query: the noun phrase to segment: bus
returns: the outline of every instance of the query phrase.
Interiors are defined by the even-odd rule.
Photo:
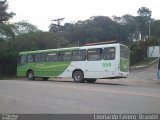
[[[48,80],[48,78],[52,77],[69,78],[73,78],[74,82],[78,82],[80,83],[85,82],[92,83],[96,81],[97,79],[116,78],[125,78],[128,76],[129,72],[129,48],[126,46],[122,44],[117,43],[107,44],[93,45],[87,46],[89,45],[78,47],[63,48],[55,49],[40,50],[32,51],[20,52],[17,64],[17,76],[26,76],[29,80],[33,80],[36,78],[41,78],[44,80]]]

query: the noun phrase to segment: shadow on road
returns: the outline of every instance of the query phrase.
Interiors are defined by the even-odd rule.
[[[50,82],[55,83],[53,82],[59,83],[63,83],[74,84],[87,85],[101,85],[105,86],[103,85],[112,86],[130,86],[128,84],[124,83],[110,83],[113,81],[107,81],[109,82],[105,81],[107,82],[99,80],[98,80],[94,83],[85,83],[87,82],[83,83],[76,83],[72,80],[68,80],[58,79],[59,80],[55,79],[51,79],[47,81],[44,81],[40,79],[35,79],[37,80],[32,80],[34,83],[34,81],[37,82],[41,81],[44,82]],[[29,81],[28,79],[27,81]]]

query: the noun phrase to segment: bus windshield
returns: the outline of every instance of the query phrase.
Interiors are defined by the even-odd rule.
[[[120,45],[120,71],[125,72],[129,71],[129,49],[126,47],[122,45]]]
[[[120,57],[124,58],[128,58],[129,56],[129,49],[126,47],[121,45],[120,48]]]

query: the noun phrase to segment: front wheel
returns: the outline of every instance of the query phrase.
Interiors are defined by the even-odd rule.
[[[86,79],[86,82],[89,83],[93,83],[98,79]]]
[[[73,74],[73,76],[74,82],[83,83],[85,81],[84,76],[82,71],[75,71]]]
[[[30,80],[34,80],[35,79],[33,71],[29,71],[27,75],[27,78]]]

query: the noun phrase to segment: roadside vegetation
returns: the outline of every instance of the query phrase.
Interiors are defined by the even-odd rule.
[[[0,16],[0,74],[1,78],[8,76],[16,76],[16,63],[18,54],[20,51],[24,51],[44,49],[53,49],[59,47],[81,46],[87,43],[107,41],[113,40],[117,40],[117,42],[127,45],[130,49],[130,65],[132,66],[137,64],[144,60],[147,60],[147,49],[149,46],[160,45],[160,20],[153,19],[151,16],[152,15],[152,11],[145,7],[141,7],[137,12],[137,16],[133,16],[128,14],[121,16],[114,16],[111,18],[107,16],[93,16],[86,20],[82,21],[78,21],[74,23],[66,23],[62,26],[57,26],[52,23],[50,24],[49,31],[43,31],[39,29],[34,25],[25,21],[20,21],[16,23],[10,23],[10,19],[11,19],[17,14],[12,12],[8,12],[8,5],[7,0],[0,0],[0,11],[1,9]]]
[[[137,63],[130,66],[130,67],[141,66],[146,66],[150,64],[156,60],[158,58],[147,58]]]

